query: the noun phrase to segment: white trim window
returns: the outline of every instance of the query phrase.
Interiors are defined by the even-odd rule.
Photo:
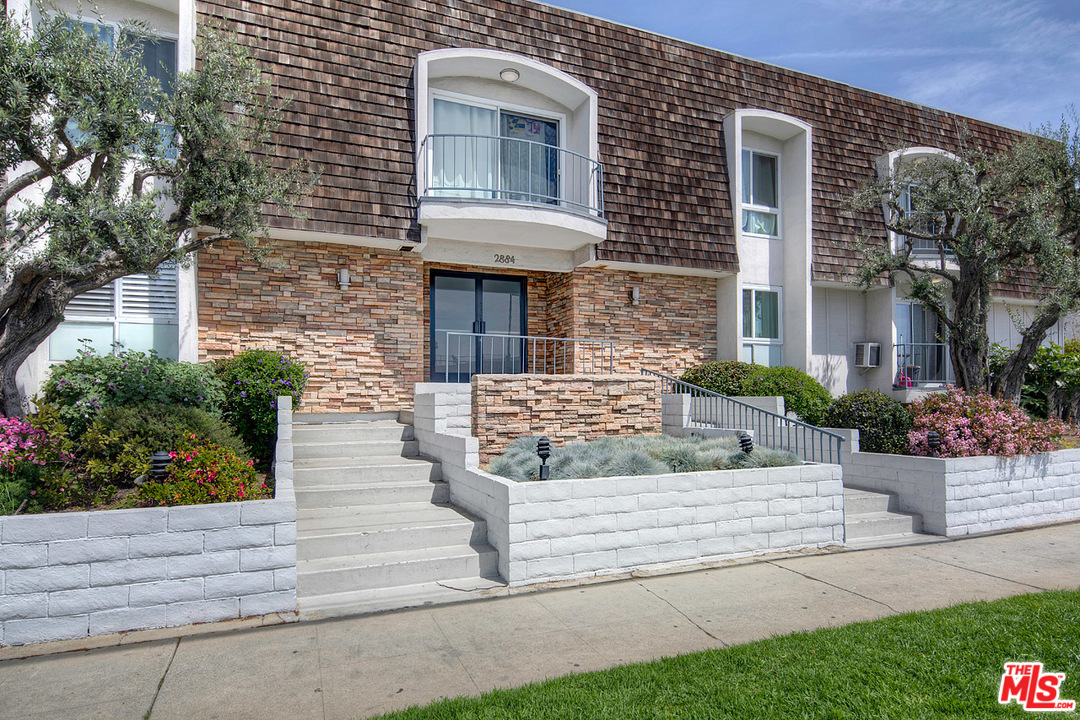
[[[910,183],[904,190],[898,199],[898,203],[905,218],[910,217],[916,218],[914,229],[922,234],[939,234],[944,226],[944,213],[923,210],[919,209],[919,201],[920,187]],[[934,241],[911,237],[910,241],[913,255],[938,255],[940,250]],[[910,239],[905,236],[898,234],[898,242],[902,245]],[[948,257],[953,254],[948,252]]]
[[[75,357],[86,341],[97,354],[106,354],[120,350],[153,351],[166,358],[178,359],[178,271],[175,264],[170,263],[160,267],[156,275],[137,274],[128,276],[73,298],[65,310],[65,319],[49,338],[49,362],[61,362]]]
[[[896,302],[894,320],[896,331],[897,376],[894,380],[894,386],[901,388],[932,384],[943,384],[951,381],[951,367],[948,344],[943,342],[945,329],[931,311],[917,301],[901,300]]]
[[[742,334],[743,338],[742,357],[744,362],[775,367],[782,364],[783,329],[782,324],[782,289],[763,287],[745,287],[742,292]]]
[[[780,179],[779,175],[780,163],[777,155],[744,148],[741,153],[742,179],[741,197],[742,209],[742,231],[747,234],[771,237],[779,237],[781,233],[780,222]]]

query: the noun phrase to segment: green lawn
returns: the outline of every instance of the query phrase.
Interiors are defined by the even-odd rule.
[[[661,718],[799,718],[860,719],[983,718],[1032,716],[1013,703],[1003,707],[996,702],[1004,662],[1015,660],[1041,660],[1045,672],[1066,672],[1061,698],[1080,701],[1080,592],[1051,592],[899,616],[847,626],[784,636],[745,645],[561,678],[516,689],[491,692],[481,697],[446,700],[384,717],[417,719],[456,718],[570,719]],[[1075,713],[1037,713],[1035,717],[1076,717]]]

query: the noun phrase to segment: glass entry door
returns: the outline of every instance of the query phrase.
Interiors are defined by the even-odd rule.
[[[480,373],[519,373],[524,371],[524,339],[526,325],[525,280],[520,278],[434,271],[431,277],[431,363],[431,382],[468,382],[472,375]]]

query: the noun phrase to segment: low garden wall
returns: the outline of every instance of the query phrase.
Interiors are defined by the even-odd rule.
[[[660,384],[658,379],[637,375],[518,375],[477,375],[472,377],[472,435],[478,439],[483,463],[499,454],[517,437],[524,435],[545,435],[559,443],[596,439],[604,436],[660,433],[662,428]]]
[[[17,645],[100,635],[139,629],[176,626],[296,610],[296,511],[292,473],[291,397],[278,398],[279,436],[275,472],[275,499],[204,505],[0,517],[0,645]]]
[[[842,461],[845,485],[894,493],[902,511],[921,514],[923,532],[953,537],[982,532],[1017,528],[1045,523],[1080,519],[1080,450],[1075,449],[1012,457],[933,458],[862,452],[858,450],[858,430],[836,430],[848,435],[852,442],[845,443]]]
[[[511,586],[625,573],[638,569],[694,564],[804,548],[818,548],[843,544],[843,485],[839,465],[806,465],[794,467],[518,483],[480,470],[480,439],[437,430],[441,401],[453,401],[456,395],[417,391],[415,429],[422,453],[441,461],[443,478],[450,484],[452,503],[488,521],[488,542],[499,551],[500,574]]]

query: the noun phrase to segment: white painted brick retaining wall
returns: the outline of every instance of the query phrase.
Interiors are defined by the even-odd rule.
[[[922,515],[924,532],[953,537],[982,532],[1017,528],[1045,523],[1080,519],[1080,449],[1013,457],[930,458],[859,452],[857,431],[844,430],[853,440],[845,444],[842,459],[845,482],[850,486],[896,493],[901,510]]]
[[[296,610],[296,510],[292,479],[291,432],[291,398],[279,398],[279,432],[275,499],[206,505],[0,517],[0,645],[16,645],[107,634],[143,628],[167,627]]]
[[[478,440],[434,431],[435,413],[420,413],[419,408],[438,405],[437,393],[422,393],[418,387],[415,431],[423,453],[441,461],[443,476],[450,483],[452,503],[488,521],[489,543],[499,551],[500,575],[512,585],[625,573],[634,569],[692,564],[809,547],[819,548],[843,543],[843,496],[839,465],[808,465],[784,468],[520,483],[479,470]]]

